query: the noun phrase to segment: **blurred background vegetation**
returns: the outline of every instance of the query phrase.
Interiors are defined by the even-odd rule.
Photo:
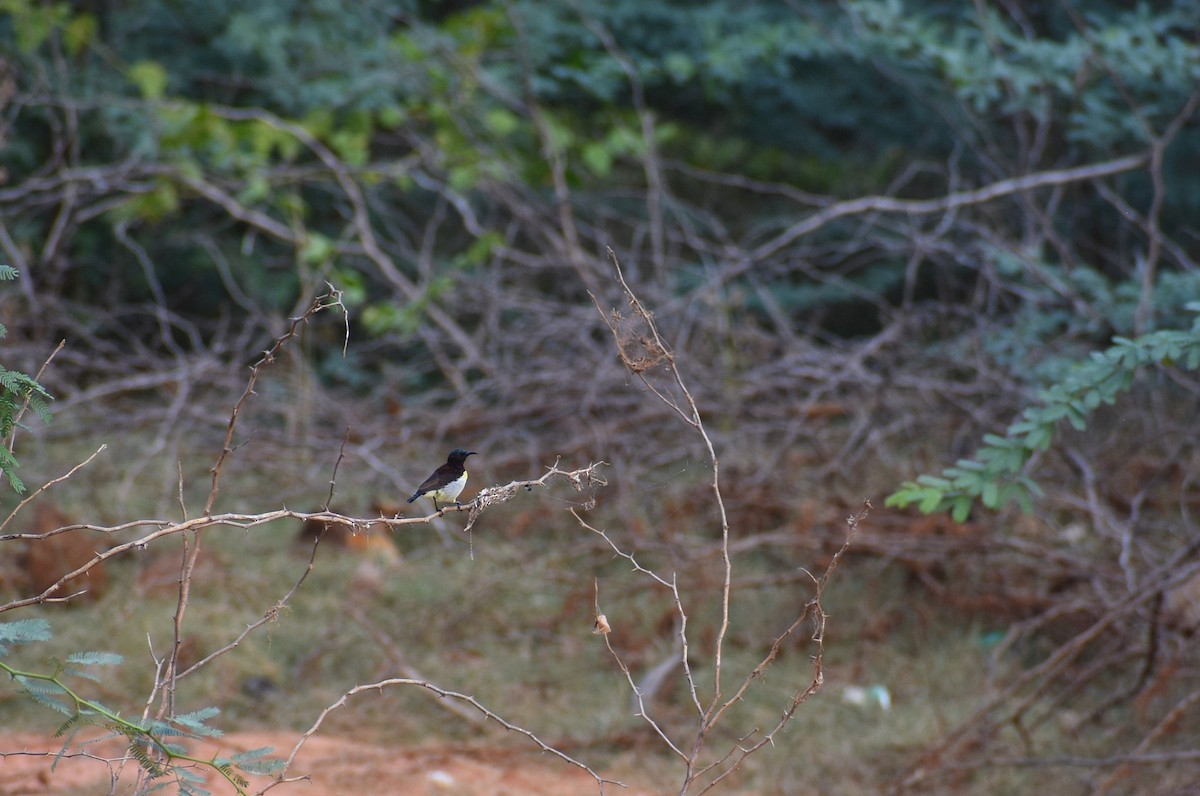
[[[67,344],[43,375],[56,418],[17,447],[25,483],[38,486],[108,441],[107,460],[57,489],[59,503],[92,524],[177,513],[184,496],[197,505],[248,367],[327,284],[340,291],[348,316],[323,312],[257,387],[218,508],[319,507],[344,440],[336,509],[370,517],[372,502],[406,496],[452,445],[473,449],[472,486],[539,475],[560,454],[572,467],[604,459],[612,470],[597,511],[625,543],[705,584],[719,562],[703,445],[630,379],[599,311],[620,306],[610,251],[672,345],[719,451],[735,539],[749,569],[736,593],[757,606],[783,601],[843,540],[843,517],[868,497],[877,505],[831,593],[830,686],[793,742],[805,753],[769,759],[746,776],[762,793],[863,792],[906,781],[919,792],[993,791],[1037,781],[1093,792],[1184,792],[1197,775],[1195,626],[1198,393],[1196,374],[1171,362],[1137,371],[1129,389],[1034,455],[1022,470],[1044,492],[1026,511],[976,509],[961,523],[880,507],[902,482],[971,455],[986,433],[1001,433],[1037,395],[1116,339],[1191,327],[1200,293],[1200,2],[1079,0],[675,2],[660,0],[442,2],[0,0],[0,259],[21,274],[0,291],[4,367],[34,374],[61,339]],[[432,670],[457,669],[514,712],[557,704],[554,715],[519,716],[607,753],[629,745],[627,709],[610,665],[571,636],[590,622],[592,576],[629,577],[557,507],[571,495],[506,507],[477,528],[473,563],[458,546],[403,537],[409,575],[395,577],[347,624],[338,595],[295,606],[342,623],[293,622],[213,670],[200,701],[253,701],[228,683],[260,675],[289,689],[305,677],[329,687],[271,715],[295,723],[390,660],[372,621]],[[282,549],[294,527],[228,534],[217,584],[254,582],[240,551],[252,548],[284,592],[302,563]],[[630,584],[628,611],[650,665],[671,647],[656,601]],[[145,639],[133,574],[93,607],[132,625],[130,656]],[[839,687],[889,687],[892,712],[878,726],[838,701]],[[572,675],[512,658],[513,671],[492,666],[516,646],[531,660],[552,638]],[[198,623],[213,644],[249,621],[211,603]],[[747,651],[779,631],[743,604]],[[339,595],[353,566],[329,563],[329,591]],[[508,601],[516,607],[488,620],[466,608]]]

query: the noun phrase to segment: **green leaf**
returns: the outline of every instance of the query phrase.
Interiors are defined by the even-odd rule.
[[[301,121],[301,125],[315,137],[322,138],[331,133],[335,126],[335,118],[332,110],[326,107],[319,107],[309,111]]]
[[[684,84],[691,80],[695,74],[697,66],[695,62],[686,52],[669,52],[663,59],[663,66],[674,82]]]
[[[40,47],[55,29],[71,12],[66,3],[47,3],[19,2],[0,5],[0,11],[13,15],[17,46],[24,53],[32,53]]]
[[[329,238],[318,233],[310,232],[305,241],[301,250],[301,256],[305,262],[318,265],[327,262],[333,255],[336,249],[334,242]]]
[[[220,709],[216,707],[210,706],[189,713],[177,715],[173,717],[173,721],[190,726],[201,726],[206,720],[214,717],[220,714]]]
[[[83,719],[83,713],[77,713],[65,721],[54,733],[52,737],[60,738],[69,733],[73,733],[77,730]]]
[[[463,165],[457,165],[450,168],[448,174],[448,180],[450,187],[459,192],[467,192],[474,188],[480,181],[481,172],[477,164],[471,163]]]
[[[930,490],[921,497],[918,506],[918,510],[925,514],[929,514],[940,509],[943,498],[943,494],[935,490]]]
[[[916,479],[916,483],[940,491],[944,491],[950,489],[952,485],[950,480],[940,477],[926,474],[922,474]]]
[[[119,654],[108,652],[96,652],[90,651],[76,653],[69,655],[66,660],[67,663],[83,665],[98,665],[102,666],[117,665],[123,663],[123,657]]]
[[[238,767],[247,773],[255,775],[273,775],[278,773],[283,770],[286,764],[286,760],[275,758],[270,758],[261,760],[250,760],[243,762],[234,761]]]
[[[389,105],[379,109],[377,113],[377,121],[382,128],[390,130],[397,128],[404,124],[409,118],[407,111],[403,107],[396,105]]]
[[[173,723],[182,727],[194,735],[202,737],[219,737],[224,734],[221,730],[207,726],[205,722],[209,719],[219,715],[220,709],[216,707],[206,707],[193,712],[176,716],[172,719]]]
[[[52,638],[51,626],[47,619],[39,618],[32,618],[0,623],[0,642],[23,643],[34,641],[46,641]]]
[[[230,757],[230,761],[239,765],[263,758],[274,753],[274,747],[264,746],[242,752],[236,753]]]
[[[885,506],[904,508],[910,503],[917,499],[917,495],[914,491],[915,485],[910,482],[908,482],[895,492],[885,498]]]
[[[1024,489],[1016,489],[1013,493],[1013,497],[1016,501],[1021,511],[1026,514],[1033,514],[1033,506],[1030,493]]]
[[[515,132],[520,126],[521,122],[520,118],[506,108],[497,107],[488,109],[484,114],[484,123],[490,132],[499,137],[505,137]]]
[[[368,294],[367,285],[361,274],[349,267],[335,267],[330,272],[329,281],[337,289],[341,291],[343,301],[349,308],[356,308],[360,306],[367,300]]]
[[[1140,366],[1150,363],[1176,363],[1183,361],[1193,368],[1200,366],[1200,321],[1188,332],[1165,330],[1144,335],[1134,340],[1114,336],[1112,347],[1081,360],[1061,381],[1039,393],[1039,404],[1025,408],[1020,419],[1009,425],[1006,435],[984,434],[982,446],[972,459],[961,459],[943,470],[941,477],[921,474],[914,483],[907,482],[887,500],[887,505],[902,505],[918,499],[921,512],[940,510],[949,506],[956,520],[968,515],[973,497],[978,497],[985,507],[995,510],[1013,498],[1025,512],[1032,509],[1032,496],[1041,496],[1042,491],[1036,482],[1020,472],[1034,452],[1048,449],[1053,444],[1056,423],[1064,418],[1077,430],[1086,431],[1089,414],[1102,404],[1112,402],[1118,393],[1130,387]],[[1004,483],[1013,478],[1017,479],[1016,485]]]
[[[351,166],[362,166],[368,161],[370,153],[369,140],[369,134],[361,132],[342,129],[335,132],[330,138],[330,145],[341,159]]]
[[[980,493],[980,499],[984,506],[990,509],[996,509],[999,503],[999,488],[996,481],[992,480],[983,483]]]
[[[38,703],[64,716],[73,716],[76,712],[72,704],[68,704],[64,698],[65,693],[61,687],[54,683],[21,676],[14,678],[24,687],[28,696]]]
[[[612,172],[613,156],[608,146],[602,142],[592,142],[584,145],[580,153],[581,159],[586,167],[597,177],[606,177]]]
[[[19,464],[15,457],[4,447],[0,447],[0,469],[8,481],[10,486],[16,494],[21,494],[25,492],[26,488],[23,482],[15,472]]]
[[[1043,451],[1048,449],[1053,439],[1053,427],[1049,425],[1038,425],[1025,437],[1024,444],[1028,449],[1035,451]]]
[[[67,23],[63,29],[64,44],[69,55],[76,57],[88,46],[95,37],[98,27],[96,19],[92,14],[83,13],[75,16]]]
[[[1016,483],[1020,486],[1021,490],[1032,496],[1040,498],[1044,496],[1044,491],[1037,482],[1028,476],[1023,475],[1019,476]]]
[[[128,69],[126,74],[130,81],[136,85],[144,98],[150,100],[160,100],[164,95],[168,80],[168,73],[162,65],[154,61],[142,60],[131,65]]]

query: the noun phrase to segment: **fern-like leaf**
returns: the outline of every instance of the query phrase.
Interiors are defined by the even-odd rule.
[[[240,788],[245,788],[249,786],[249,781],[236,770],[233,765],[227,762],[218,761],[214,761],[213,764],[216,769],[231,782]]]
[[[188,731],[196,736],[203,737],[219,737],[223,734],[220,730],[208,726],[204,723],[209,719],[219,715],[221,709],[214,707],[207,707],[188,713],[175,716],[172,720],[175,724],[184,727]]]
[[[82,713],[75,713],[66,720],[55,732],[53,737],[58,738],[62,737],[68,733],[73,734],[73,731],[78,728],[83,718]]]
[[[0,451],[0,471],[15,492],[22,493],[26,488],[16,473],[18,463],[11,451],[11,437],[26,406],[32,409],[43,422],[50,422],[51,416],[47,402],[51,397],[36,379],[22,372],[9,370],[0,364]],[[17,278],[18,272],[9,266],[0,264],[0,280],[10,280]],[[0,337],[4,337],[8,330],[0,324]]]
[[[83,652],[73,653],[66,658],[66,662],[70,664],[107,666],[123,664],[123,656],[117,653],[98,651],[85,651]]]
[[[903,507],[914,503],[923,514],[949,510],[956,521],[966,520],[976,500],[993,510],[1015,500],[1026,512],[1032,508],[1032,498],[1042,494],[1034,481],[1022,472],[1035,453],[1049,449],[1063,419],[1079,430],[1085,430],[1089,414],[1103,404],[1112,404],[1120,393],[1131,388],[1138,368],[1149,365],[1182,366],[1192,369],[1200,368],[1200,319],[1189,331],[1167,330],[1147,334],[1134,340],[1114,336],[1112,346],[1080,362],[1059,383],[1041,392],[1037,403],[1025,409],[1018,420],[1011,424],[1004,435],[984,435],[982,446],[973,459],[965,459],[944,470],[940,477],[924,475],[905,483],[886,499],[886,505]]]
[[[55,771],[59,762],[64,758],[72,745],[81,725],[77,723],[68,731],[64,734],[63,729],[72,722],[68,719],[68,723],[63,725],[56,734],[56,737],[63,737],[63,744],[52,762],[51,771]]]
[[[145,747],[143,742],[131,742],[127,748],[128,753],[137,762],[139,766],[152,780],[166,775],[167,771],[158,761],[153,758]]]
[[[274,747],[268,746],[259,747],[232,755],[229,760],[239,766],[252,761],[261,759],[274,753]]]
[[[49,621],[41,618],[32,618],[0,623],[0,642],[18,644],[36,641],[48,641],[53,637]]]
[[[207,784],[205,778],[198,773],[188,768],[175,768],[175,773],[179,789],[180,796],[212,796],[211,793],[205,786]]]
[[[25,682],[26,691],[29,697],[36,702],[57,712],[63,715],[68,716],[76,715],[74,707],[62,701],[60,697],[56,698],[55,693],[59,695],[63,693],[61,689],[57,689],[56,692],[50,692],[34,687],[30,687],[30,683]],[[20,680],[23,678],[16,678]]]
[[[101,680],[101,673],[80,667],[95,666],[109,666],[123,663],[123,657],[119,654],[104,652],[81,652],[70,655],[66,660],[65,672],[71,675],[85,678],[97,682]]]
[[[285,760],[278,758],[268,758],[259,760],[235,762],[236,766],[243,771],[252,775],[274,775],[283,770],[286,764]]]

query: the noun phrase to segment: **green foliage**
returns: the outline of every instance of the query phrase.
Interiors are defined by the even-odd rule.
[[[37,618],[0,623],[0,655],[8,655],[9,644],[18,644],[49,640],[52,635],[49,622],[45,619]]]
[[[142,96],[149,100],[158,100],[164,96],[167,86],[169,77],[165,69],[159,64],[152,61],[140,61],[128,67],[128,77],[138,88]]]
[[[86,652],[73,653],[66,658],[62,667],[63,673],[72,676],[83,677],[97,682],[101,679],[98,672],[88,667],[120,665],[123,661],[123,657],[115,653],[90,651]]]
[[[6,477],[11,488],[19,494],[25,490],[24,482],[15,474],[19,464],[12,452],[12,436],[26,407],[31,408],[43,422],[50,423],[51,417],[47,402],[51,398],[44,388],[32,377],[22,372],[9,370],[0,365],[0,472]],[[13,280],[19,275],[15,268],[5,265],[0,265],[0,280]],[[0,339],[6,335],[7,329],[0,323]]]
[[[82,695],[67,683],[66,677],[79,677],[98,682],[101,676],[85,667],[109,667],[123,663],[123,657],[115,653],[88,651],[70,654],[63,662],[51,660],[54,665],[52,672],[23,671],[0,659],[0,671],[6,672],[31,700],[67,718],[55,731],[55,737],[67,737],[58,757],[64,756],[76,730],[85,725],[100,726],[126,738],[129,752],[150,779],[171,778],[181,794],[208,794],[204,778],[194,767],[209,768],[226,780],[240,796],[245,796],[249,783],[243,774],[270,774],[281,769],[285,761],[268,758],[271,748],[261,748],[227,758],[199,758],[189,754],[185,746],[165,740],[169,738],[217,738],[223,733],[207,723],[221,712],[215,707],[204,708],[163,721],[155,720],[144,724],[121,717],[118,712]],[[11,646],[52,640],[51,623],[41,618],[0,623],[0,656],[9,656]]]
[[[70,6],[66,3],[42,3],[29,0],[0,0],[0,13],[11,16],[19,50],[24,53],[30,53],[38,49],[54,31],[70,19]],[[76,32],[69,40],[76,42],[80,34]]]
[[[770,189],[729,189],[744,177],[832,197],[885,192],[916,198],[1136,150],[1176,114],[1200,77],[1194,2],[1135,6],[1103,0],[1082,3],[1078,20],[1055,8],[890,0],[805,3],[633,0],[435,4],[396,0],[347,7],[333,0],[103,4],[86,13],[71,4],[0,0],[0,46],[13,50],[20,91],[50,99],[19,106],[0,163],[18,185],[63,152],[79,152],[77,167],[115,172],[87,183],[98,193],[79,206],[105,210],[61,225],[65,291],[84,301],[100,286],[117,301],[148,301],[148,281],[112,233],[120,225],[144,248],[171,311],[213,329],[236,296],[238,306],[285,312],[306,283],[353,271],[370,298],[363,328],[399,346],[430,319],[430,308],[465,306],[483,285],[469,267],[500,229],[512,256],[497,257],[500,281],[564,295],[565,280],[529,278],[527,255],[540,256],[562,200],[589,252],[638,243],[652,215],[648,178],[658,175],[667,258],[655,274],[665,288],[699,289],[713,277],[686,273],[714,256],[735,261],[821,203],[781,201]],[[813,308],[844,316],[878,313],[909,287],[910,265],[921,279],[914,298],[957,301],[989,280],[1014,289],[996,306],[1012,320],[986,342],[1011,375],[1054,378],[1079,345],[1122,333],[1136,303],[1132,252],[1143,234],[1097,197],[1064,185],[1060,213],[1045,219],[1009,198],[957,212],[940,231],[847,217],[755,262],[744,279],[799,323]],[[1184,241],[1200,207],[1197,137],[1182,134],[1164,155],[1165,204],[1156,223],[1164,237]],[[369,222],[389,261],[418,287],[415,298],[364,257],[345,197],[346,178],[361,188]],[[1004,271],[995,249],[1029,238],[1034,229],[1067,242]],[[18,212],[22,240],[58,240],[49,199]],[[1111,189],[1142,213],[1154,188],[1144,174],[1111,178]],[[696,169],[728,172],[726,188],[687,176]],[[877,327],[873,318],[839,325],[838,336]],[[570,196],[560,197],[552,164],[561,159]],[[1176,263],[1155,264],[1165,294]],[[1061,286],[1080,295],[1090,313],[1062,300]],[[1111,318],[1113,328],[1084,327],[1081,318]],[[217,272],[213,251],[227,259],[232,279]],[[59,69],[62,79],[48,86],[37,80]],[[76,130],[68,147],[52,131]],[[60,68],[55,59],[65,48],[74,58]],[[1108,283],[1091,294],[1087,281]]]
[[[828,158],[851,149],[881,150],[901,136],[912,142],[920,132],[910,123],[913,106],[898,87],[879,83],[844,15],[815,4],[799,13],[781,4],[755,3],[736,6],[714,1],[675,6],[628,0],[580,3],[583,15],[608,29],[635,68],[654,106],[674,121],[701,130],[711,130],[713,119],[720,119],[722,138],[741,137],[782,150],[813,153]],[[629,101],[627,74],[586,27],[582,27],[573,6],[528,1],[515,4],[529,36],[538,46],[528,48],[537,73],[536,91],[551,101],[578,104],[584,98],[594,105],[621,106]]]
[[[985,255],[1004,279],[1016,282],[1032,271],[1038,279],[1027,281],[1022,290],[1022,302],[1012,310],[1008,323],[986,335],[980,345],[994,364],[1020,381],[1037,386],[1048,386],[1058,381],[1073,363],[1094,348],[1095,341],[1134,335],[1142,287],[1134,280],[1112,278],[1098,269],[1085,265],[1068,268],[1049,262],[1025,262],[1008,252],[991,251]],[[1163,271],[1153,287],[1151,302],[1159,327],[1185,327],[1192,316],[1186,306],[1200,300],[1200,273],[1187,271]],[[956,342],[946,347],[947,357],[964,356],[964,344]]]
[[[1200,369],[1200,319],[1196,319],[1190,331],[1167,330],[1150,333],[1136,339],[1114,337],[1114,345],[1076,364],[1060,382],[1040,392],[1037,403],[1025,409],[1020,418],[1009,426],[1004,435],[985,434],[982,446],[973,458],[961,460],[938,475],[921,475],[914,481],[907,482],[885,500],[887,505],[903,507],[915,503],[923,513],[949,510],[956,521],[965,520],[977,499],[987,509],[996,509],[1014,500],[1026,511],[1031,510],[1031,500],[1042,493],[1035,480],[1023,471],[1034,454],[1049,449],[1064,418],[1078,431],[1086,430],[1088,416],[1102,404],[1112,404],[1120,393],[1130,388],[1139,369],[1148,365],[1178,366],[1191,370]],[[1192,304],[1191,309],[1200,312],[1200,305]]]
[[[856,0],[847,5],[860,24],[863,44],[897,67],[934,80],[951,90],[969,113],[1027,113],[1044,120],[1066,108],[1067,140],[1089,148],[1107,149],[1117,142],[1146,141],[1147,127],[1158,129],[1169,119],[1174,101],[1188,96],[1194,87],[1198,68],[1194,8],[1152,9],[1143,3],[1129,8],[1098,3],[1089,13],[1090,31],[1077,30],[1067,17],[1042,17],[1036,37],[993,7],[978,17],[964,7],[946,14],[918,13],[898,0]],[[1145,102],[1141,114],[1130,113],[1128,101],[1130,89]]]
[[[71,654],[66,660],[68,664],[91,665],[115,665],[123,662],[123,657],[114,653],[94,652],[84,652]]]
[[[235,754],[226,760],[218,758],[222,762],[235,766],[248,773],[260,775],[272,775],[282,770],[285,763],[283,759],[267,757],[275,752],[272,747],[261,747]]]

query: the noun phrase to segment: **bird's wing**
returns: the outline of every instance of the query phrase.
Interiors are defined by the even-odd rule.
[[[443,478],[440,468],[429,476],[418,488],[409,502],[412,502],[424,494],[439,487]]]

